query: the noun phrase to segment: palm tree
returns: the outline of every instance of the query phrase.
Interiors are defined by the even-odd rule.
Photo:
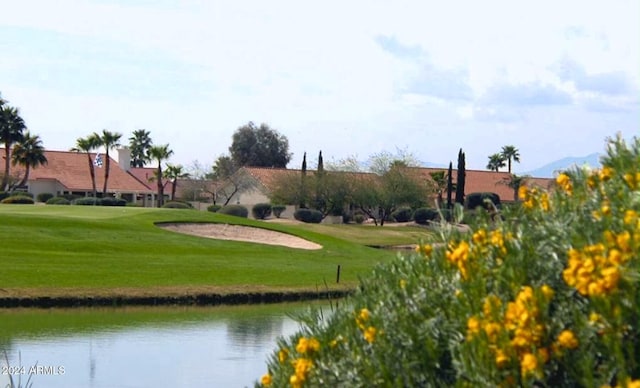
[[[520,162],[519,156],[519,150],[515,147],[511,145],[507,145],[502,147],[502,151],[501,154],[504,160],[508,161],[508,172],[511,173],[512,169],[512,161],[516,162]]]
[[[429,174],[435,184],[437,195],[437,199],[438,203],[436,207],[441,208],[443,203],[443,194],[447,187],[447,177],[445,171],[438,171],[434,172],[430,172]]]
[[[179,179],[188,178],[189,174],[185,172],[182,165],[173,165],[167,163],[166,168],[164,174],[167,179],[171,181],[172,185],[171,198],[172,201],[175,200],[175,196],[177,181]]]
[[[24,186],[28,180],[31,168],[35,168],[41,165],[47,164],[47,159],[44,153],[45,149],[39,136],[37,135],[31,135],[29,131],[25,132],[23,140],[15,144],[12,151],[12,165],[20,165],[25,167],[25,174],[21,181],[16,185],[19,187]]]
[[[8,190],[10,174],[11,173],[10,166],[12,145],[23,140],[26,127],[24,120],[20,117],[18,109],[4,104],[0,108],[0,142],[4,144],[5,158],[5,169],[0,188],[0,190]]]
[[[76,146],[71,149],[71,151],[80,152],[85,152],[87,156],[88,164],[91,178],[92,182],[93,196],[95,198],[97,194],[96,184],[95,169],[94,164],[91,158],[91,151],[97,148],[100,144],[100,140],[96,133],[90,135],[85,138],[78,138],[76,141]]]
[[[505,159],[504,159],[502,154],[498,153],[489,156],[489,161],[486,167],[488,170],[498,172],[500,167],[505,167]]]
[[[110,169],[110,160],[109,153],[110,149],[116,148],[120,145],[119,141],[122,136],[122,134],[115,132],[111,132],[103,128],[102,135],[95,133],[95,136],[100,139],[100,145],[105,148],[105,171],[104,176],[103,197],[105,197],[107,193],[108,181]]]
[[[513,189],[514,193],[514,201],[518,201],[518,192],[520,187],[531,177],[527,175],[519,176],[515,174],[509,174],[509,176],[502,179],[499,183],[507,186],[512,189]]]
[[[145,167],[143,166],[152,159],[149,156],[149,150],[153,143],[150,137],[150,132],[144,129],[139,129],[132,132],[132,136],[129,138],[131,154],[131,158],[130,167]]]
[[[163,177],[162,172],[162,161],[169,159],[173,152],[173,151],[169,149],[169,143],[161,146],[152,146],[149,150],[149,155],[151,159],[158,161],[158,164],[155,176],[155,178],[157,181],[157,197],[158,195],[157,207],[161,207],[163,203],[164,190],[164,186],[162,180]]]

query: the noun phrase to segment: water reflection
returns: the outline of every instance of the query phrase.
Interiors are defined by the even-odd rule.
[[[28,309],[0,311],[0,351],[6,350],[11,365],[17,366],[19,354],[26,369],[36,364],[45,368],[31,378],[35,387],[164,387],[168,386],[211,387],[237,387],[250,386],[266,369],[266,358],[275,347],[277,337],[292,335],[299,325],[287,316],[304,310],[308,304],[290,304],[226,307],[196,307],[48,310],[32,310]],[[5,376],[0,376],[0,386],[5,386],[4,380]]]

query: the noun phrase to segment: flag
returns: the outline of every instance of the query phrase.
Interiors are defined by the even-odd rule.
[[[103,161],[102,157],[100,153],[97,153],[94,160],[94,165],[100,168],[103,166]]]

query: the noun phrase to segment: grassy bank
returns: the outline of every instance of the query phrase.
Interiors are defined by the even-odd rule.
[[[332,290],[353,288],[359,276],[370,271],[374,264],[393,258],[393,253],[370,248],[365,245],[389,245],[416,242],[419,230],[409,228],[399,232],[397,228],[370,228],[352,226],[290,225],[264,222],[189,210],[68,206],[1,205],[0,210],[1,257],[0,262],[0,298],[54,296],[96,296],[109,297],[121,295],[136,296],[181,295],[313,291],[324,287],[325,281]],[[250,243],[216,240],[175,233],[158,228],[155,224],[163,222],[206,222],[229,223],[260,227],[292,234],[321,244],[324,249],[313,251]],[[340,284],[336,284],[336,269],[341,265]]]

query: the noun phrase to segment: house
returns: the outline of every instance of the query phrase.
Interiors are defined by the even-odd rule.
[[[50,193],[56,195],[70,194],[84,196],[93,196],[93,190],[87,154],[82,152],[46,150],[45,155],[49,163],[31,169],[26,185],[27,191],[36,196],[41,193]],[[110,159],[110,165],[107,194],[125,199],[130,202],[144,206],[155,206],[156,189],[149,183],[147,177],[151,169],[130,169],[130,153],[128,149],[124,148],[118,150],[118,160]],[[96,191],[101,193],[104,185],[104,162],[102,167],[95,166]],[[12,176],[20,177],[24,176],[24,168],[20,166],[12,166]],[[89,156],[93,164],[98,154],[90,152]],[[0,171],[4,171],[5,159],[0,159]]]

